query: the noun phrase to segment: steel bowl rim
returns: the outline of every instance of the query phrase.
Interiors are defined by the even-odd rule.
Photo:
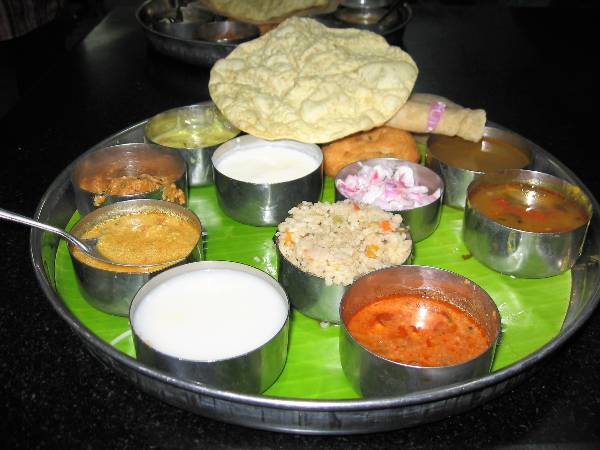
[[[405,368],[431,370],[441,369],[441,370],[468,364],[480,357],[495,347],[501,334],[501,315],[496,303],[486,290],[482,288],[479,284],[468,278],[453,271],[433,266],[405,264],[381,269],[368,273],[356,279],[344,294],[340,303],[340,320],[339,325],[342,331],[347,335],[351,342],[376,359],[392,365],[397,368]],[[354,283],[365,277],[375,275],[379,272],[392,269],[399,270],[404,270],[406,267],[430,270],[434,272],[444,272],[462,280],[461,282],[467,281],[485,295],[485,298],[489,300],[496,314],[496,332],[494,336],[490,338],[490,343],[481,353],[459,363],[440,366],[425,366],[421,365],[404,363],[387,358],[369,349],[357,340],[348,328],[342,317],[342,307],[346,296]],[[451,303],[442,299],[441,300],[447,303]],[[409,287],[408,291],[414,290]],[[429,288],[423,288],[424,291]]]
[[[86,159],[97,153],[104,151],[108,152],[112,149],[119,149],[134,148],[138,146],[147,146],[156,150],[161,153],[169,154],[172,157],[182,166],[182,172],[174,179],[170,182],[175,182],[186,176],[187,170],[187,166],[185,161],[182,156],[177,153],[176,150],[169,147],[162,148],[157,144],[153,142],[130,142],[106,146],[88,151],[82,154],[73,161],[72,168],[69,178],[73,186],[85,193],[97,195],[102,195],[101,192],[90,191],[81,187],[81,184],[75,183],[74,176],[79,164],[83,163]],[[137,197],[159,192],[163,190],[164,186],[160,186],[159,188],[152,190],[138,193],[117,195],[111,194],[104,194],[112,198],[122,198],[134,200]]]
[[[441,208],[441,204],[445,190],[445,183],[441,176],[427,166],[422,164],[393,157],[375,157],[373,158],[361,159],[348,164],[340,169],[334,178],[334,189],[338,191],[337,186],[337,182],[340,178],[340,174],[343,170],[351,167],[355,165],[363,164],[368,161],[379,160],[388,160],[393,162],[397,162],[397,166],[407,166],[417,170],[421,170],[435,177],[440,191],[440,196],[431,202],[420,206],[398,210],[392,210],[384,209],[384,211],[400,214],[404,212],[416,210],[433,205],[437,202],[439,203],[439,208]],[[345,194],[340,193],[345,199],[354,200],[344,195]]]
[[[484,221],[488,226],[495,227],[500,230],[511,232],[517,232],[524,236],[539,237],[541,238],[555,236],[562,236],[576,232],[583,228],[587,228],[591,222],[594,210],[594,206],[590,198],[584,190],[579,186],[569,181],[551,174],[539,171],[527,169],[507,169],[502,171],[485,173],[471,182],[467,188],[465,210],[469,209]],[[513,173],[518,174],[541,175],[545,178],[550,177],[558,181],[576,188],[579,188],[587,203],[589,204],[591,211],[586,222],[578,227],[572,229],[561,231],[544,231],[536,232],[508,226],[493,219],[484,214],[477,208],[471,204],[469,197],[473,189],[478,187],[479,184],[485,183],[485,176],[489,174],[494,175],[506,174],[509,175]],[[526,183],[526,181],[520,181],[516,180],[515,183]]]
[[[259,269],[247,264],[234,261],[224,260],[206,260],[192,262],[174,267],[170,267],[154,277],[141,287],[132,300],[129,307],[128,317],[132,334],[137,334],[139,339],[144,340],[135,331],[132,319],[134,306],[134,303],[141,303],[144,296],[157,287],[163,278],[167,278],[174,277],[181,274],[174,275],[172,271],[178,271],[186,273],[192,272],[195,267],[198,267],[197,271],[214,270],[230,270],[239,271],[239,266],[243,266],[247,270],[243,273],[251,273],[258,278],[272,285],[271,282],[266,280],[267,277],[271,278],[277,286],[276,289],[284,301],[287,308],[286,317],[282,324],[273,335],[269,339],[258,346],[243,353],[237,355],[219,359],[205,360],[198,360],[181,357],[162,352],[150,344],[144,341],[153,351],[169,358],[173,358],[188,363],[195,363],[206,364],[227,362],[246,357],[250,354],[264,347],[275,340],[286,327],[290,320],[291,305],[287,294],[278,281],[274,279],[264,272],[258,273]],[[231,267],[213,268],[200,266],[215,265],[238,266],[238,269]],[[156,286],[148,286],[150,283],[158,285]]]

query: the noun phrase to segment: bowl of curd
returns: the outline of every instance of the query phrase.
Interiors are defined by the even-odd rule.
[[[194,381],[221,390],[255,394],[263,392],[275,381],[283,369],[287,357],[289,320],[289,303],[285,292],[276,280],[260,270],[243,264],[225,261],[203,261],[184,265],[165,271],[148,282],[136,295],[132,302],[129,315],[137,359],[147,365],[175,377]]]
[[[286,217],[290,209],[303,201],[316,202],[320,199],[323,183],[323,157],[321,149],[315,144],[308,144],[290,140],[281,140],[269,141],[249,135],[244,135],[231,140],[221,145],[214,153],[212,159],[217,197],[220,206],[226,214],[241,223],[260,226],[277,225]]]

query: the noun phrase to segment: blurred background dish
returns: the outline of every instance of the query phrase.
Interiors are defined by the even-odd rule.
[[[248,23],[229,20],[225,17],[219,16],[188,0],[180,0],[182,14],[178,14],[172,2],[168,0],[147,0],[136,10],[136,17],[145,34],[148,44],[158,52],[187,63],[210,68],[219,59],[226,57],[239,43],[257,36],[259,28],[264,32],[268,31],[274,24],[258,27]],[[395,33],[401,33],[412,18],[412,10],[409,4],[396,1],[380,0],[376,2],[344,2],[332,13],[315,15],[311,17],[330,27],[337,28],[355,27],[369,30],[385,36]]]

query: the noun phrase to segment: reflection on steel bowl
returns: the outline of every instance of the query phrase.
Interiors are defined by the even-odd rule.
[[[495,303],[483,289],[464,277],[438,268],[419,266],[399,266],[370,273],[354,282],[341,300],[340,313],[342,330],[340,334],[340,358],[344,372],[356,391],[366,397],[394,396],[468,380],[489,373],[501,327],[500,315]]]
[[[190,186],[199,186],[211,184],[213,180],[211,156],[218,146],[239,134],[238,130],[223,116],[213,103],[209,101],[164,111],[151,118],[146,124],[144,128],[145,137],[147,141],[167,148],[176,150],[187,163],[188,178]]]

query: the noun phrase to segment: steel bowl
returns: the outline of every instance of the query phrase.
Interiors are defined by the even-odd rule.
[[[214,178],[218,202],[223,211],[238,222],[259,226],[277,225],[286,217],[290,209],[303,201],[316,202],[320,199],[323,185],[323,157],[321,149],[315,144],[307,144],[290,140],[267,141],[250,135],[244,135],[231,140],[220,146],[215,152],[212,158],[214,169]],[[253,183],[234,179],[226,175],[219,170],[219,164],[222,159],[234,152],[259,147],[263,148],[268,146],[280,146],[290,148],[311,156],[318,163],[318,167],[310,173],[293,180],[276,183]]]
[[[591,201],[581,188],[558,177],[540,172],[525,170],[509,170],[485,174],[469,184],[463,226],[463,237],[465,245],[474,257],[493,270],[509,275],[526,278],[542,278],[556,275],[571,269],[581,254],[592,213]],[[469,197],[474,190],[490,184],[518,182],[546,188],[573,200],[585,210],[589,216],[586,224],[570,231],[558,232],[530,232],[509,227],[493,220],[483,214],[472,205]]]
[[[469,169],[450,164],[436,157],[435,153],[431,151],[430,146],[435,140],[446,138],[446,137],[435,135],[431,135],[428,140],[427,165],[433,170],[440,175],[444,182],[446,188],[444,198],[444,204],[457,208],[463,209],[465,205],[467,188],[472,181],[483,174],[484,172]],[[534,154],[535,144],[514,132],[503,129],[490,126],[484,128],[484,138],[491,138],[505,142],[521,150],[529,160],[529,164],[527,164],[522,167],[499,167],[498,170],[511,169],[524,169],[532,167],[534,163]]]
[[[307,316],[320,321],[335,323],[339,323],[340,319],[339,312],[339,306],[342,298],[349,286],[338,284],[327,284],[324,278],[313,275],[300,269],[293,264],[281,254],[277,240],[275,240],[276,247],[279,260],[278,273],[278,277],[279,281],[287,293],[290,301],[293,307]]]
[[[211,157],[218,146],[224,142],[238,135],[239,131],[225,118],[211,101],[200,103],[172,109],[160,113],[148,120],[144,127],[144,134],[147,141],[164,148],[177,151],[187,164],[189,186],[195,186],[209,185],[213,183],[213,178]],[[178,145],[164,143],[160,138],[173,131],[182,130],[189,142]],[[220,137],[216,136],[204,145],[201,140],[206,140],[205,136],[211,131],[217,129]]]
[[[207,41],[223,43],[240,43],[257,37],[261,34],[258,26],[248,23],[230,20],[224,20],[222,21],[215,21],[202,24],[197,28],[197,38]]]
[[[277,379],[283,369],[287,356],[289,324],[289,304],[285,291],[272,277],[253,267],[238,263],[223,261],[205,261],[188,264],[170,269],[155,277],[142,287],[132,301],[129,315],[137,360],[178,379],[191,380],[221,390],[255,394],[263,392]],[[287,314],[284,324],[269,341],[243,355],[214,360],[192,360],[161,352],[143,339],[136,328],[135,312],[150,293],[167,281],[183,274],[204,271],[216,271],[224,269],[237,271],[249,274],[275,288],[286,308]],[[223,326],[227,326],[227,317],[215,317],[214,320],[223,322]],[[197,286],[200,294],[203,290],[201,283]],[[202,345],[207,343],[197,343]]]
[[[455,273],[433,267],[417,266],[399,266],[372,272],[355,281],[350,287],[342,299],[340,307],[341,326],[339,347],[341,364],[345,374],[355,390],[365,397],[384,397],[405,394],[463,382],[489,374],[501,326],[500,315],[495,303],[483,289],[469,280]],[[386,296],[405,293],[422,293],[424,292],[434,293],[435,297],[452,304],[471,315],[484,329],[489,339],[490,343],[485,351],[472,359],[457,364],[431,367],[404,364],[387,359],[369,350],[356,340],[348,330],[348,322],[358,310]]]
[[[138,199],[146,199],[167,200],[186,205],[188,197],[188,186],[185,160],[177,152],[150,144],[138,143],[126,143],[100,148],[83,154],[75,161],[71,175],[71,183],[74,190],[77,209],[81,215],[85,215],[97,209],[117,202]],[[95,176],[117,178],[123,176],[138,176],[143,174],[167,178],[168,183],[155,190],[136,194],[114,195],[107,194],[82,187],[85,180]]]
[[[341,169],[336,176],[334,181],[336,201],[348,198],[338,190],[338,180],[344,180],[347,176],[357,174],[363,166],[381,166],[394,169],[401,166],[405,166],[411,168],[413,172],[416,185],[425,185],[428,189],[429,193],[434,193],[438,188],[440,191],[440,195],[438,199],[426,205],[419,207],[398,211],[385,209],[391,212],[401,215],[410,232],[411,237],[414,242],[418,242],[423,240],[432,234],[438,226],[441,215],[441,206],[444,193],[444,184],[441,178],[433,171],[422,165],[394,158],[372,158],[370,159],[354,162]]]
[[[138,199],[116,203],[98,209],[83,217],[70,231],[76,236],[80,236],[95,225],[110,218],[130,213],[159,210],[178,215],[196,225],[200,231],[198,242],[186,258],[172,265],[139,266],[141,267],[112,265],[98,261],[92,265],[82,261],[75,257],[73,248],[69,245],[69,250],[74,267],[76,276],[82,295],[86,301],[96,308],[106,313],[124,316],[128,315],[130,304],[138,290],[152,277],[169,267],[192,261],[197,261],[203,259],[202,236],[202,226],[200,221],[194,213],[188,209],[172,203],[158,200]]]

